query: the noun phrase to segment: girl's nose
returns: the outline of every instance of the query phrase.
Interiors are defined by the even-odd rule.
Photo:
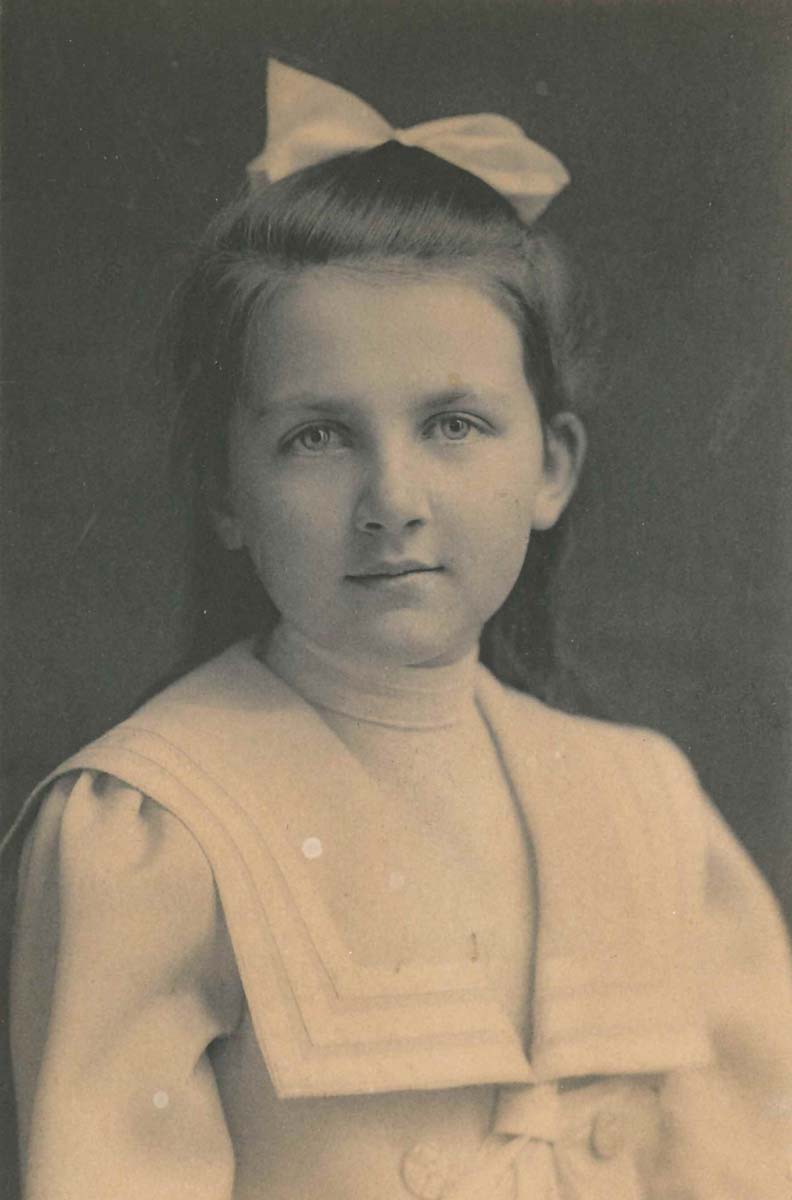
[[[428,499],[418,465],[407,456],[393,451],[376,455],[368,465],[356,505],[355,524],[357,529],[367,532],[380,532],[398,534],[409,528],[424,525],[428,516]]]

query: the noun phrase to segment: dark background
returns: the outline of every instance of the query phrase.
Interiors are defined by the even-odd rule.
[[[789,433],[783,363],[787,251],[792,24],[782,3],[571,3],[524,0],[95,0],[15,0],[4,12],[4,469],[3,827],[36,778],[120,716],[171,667],[183,648],[180,618],[182,522],[168,497],[164,460],[170,411],[156,383],[152,352],[159,318],[192,244],[210,216],[234,192],[264,139],[264,57],[271,51],[357,91],[399,126],[458,112],[489,110],[512,116],[568,165],[574,183],[551,208],[545,222],[568,241],[602,293],[609,331],[603,403],[591,426],[591,464],[563,589],[567,648],[618,719],[660,727],[688,751],[705,784],[792,913],[790,674],[792,659]]]

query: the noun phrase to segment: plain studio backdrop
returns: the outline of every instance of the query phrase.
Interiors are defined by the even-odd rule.
[[[20,0],[5,6],[3,419],[5,440],[3,827],[37,778],[121,716],[174,665],[184,647],[179,612],[183,524],[169,496],[165,465],[170,409],[156,382],[152,350],[161,313],[194,242],[210,216],[235,192],[263,140],[265,59],[270,52],[356,91],[398,126],[472,110],[504,112],[563,160],[574,180],[545,219],[568,242],[601,293],[608,331],[601,408],[591,424],[591,462],[562,586],[565,651],[616,719],[657,727],[688,752],[709,792],[792,912],[789,679],[792,662],[789,433],[782,359],[786,326],[784,201],[789,187],[790,20],[784,3],[571,3],[524,0]]]

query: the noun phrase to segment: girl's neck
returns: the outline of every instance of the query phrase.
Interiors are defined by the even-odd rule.
[[[437,728],[456,724],[472,708],[475,676],[478,657],[475,649],[451,664],[439,666],[402,666],[350,657],[323,647],[308,638],[287,621],[280,621],[261,655],[271,669],[311,703],[358,720],[403,728]]]

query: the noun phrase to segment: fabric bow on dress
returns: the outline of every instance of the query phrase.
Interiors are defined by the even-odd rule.
[[[502,1195],[527,1200],[559,1200],[553,1147],[560,1135],[561,1119],[558,1090],[555,1084],[500,1088],[490,1136],[485,1141],[475,1161],[459,1182],[444,1194],[443,1200],[491,1200]]]
[[[637,1170],[636,1148],[641,1144],[644,1157],[650,1155],[656,1132],[653,1090],[633,1081],[623,1092],[614,1080],[568,1089],[554,1081],[527,1085],[505,1085],[499,1088],[489,1133],[473,1158],[454,1164],[434,1142],[420,1143],[408,1153],[402,1165],[402,1177],[409,1194],[419,1200],[639,1200],[645,1195]]]

